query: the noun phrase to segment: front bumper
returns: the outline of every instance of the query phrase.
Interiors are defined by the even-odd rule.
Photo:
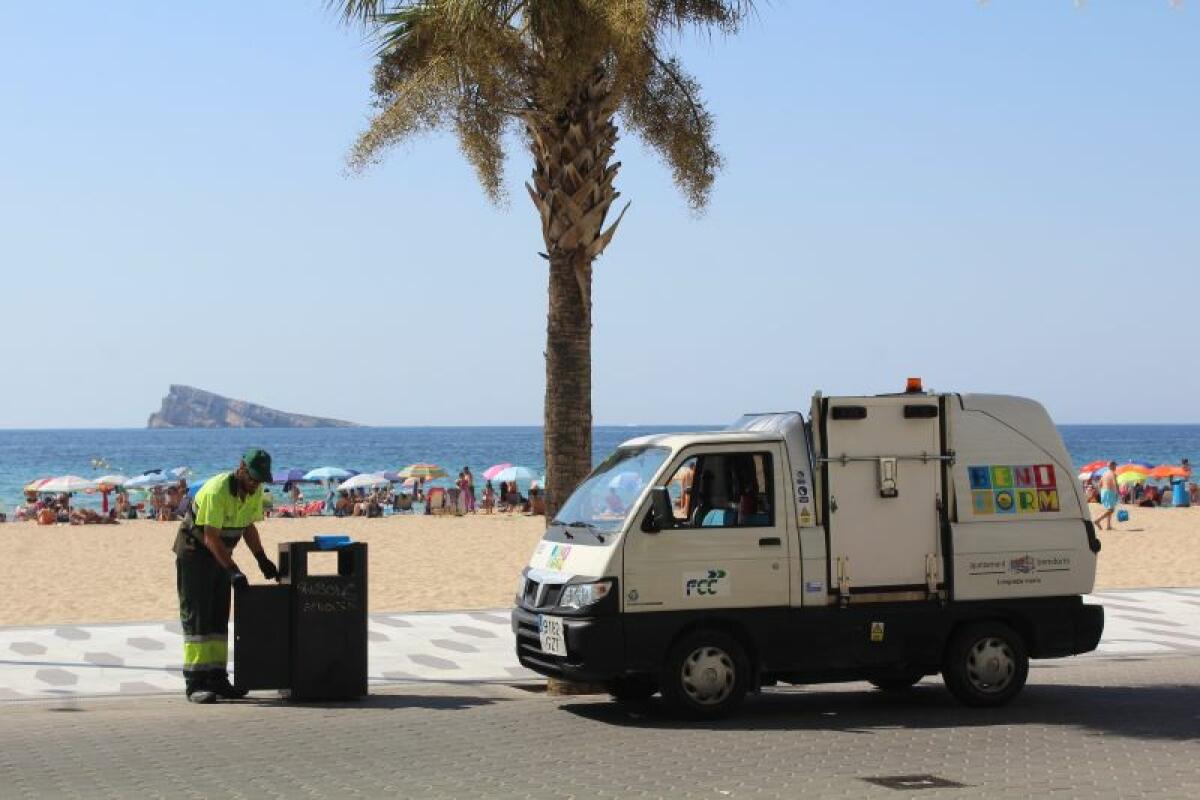
[[[515,607],[512,612],[512,627],[516,642],[516,654],[521,665],[542,675],[577,681],[598,682],[611,681],[624,673],[624,644],[620,619],[616,617],[584,617],[562,616],[567,652],[565,657],[548,654],[541,650],[537,612]]]

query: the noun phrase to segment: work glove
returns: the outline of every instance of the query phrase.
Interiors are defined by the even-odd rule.
[[[235,591],[249,587],[247,577],[235,566],[228,570],[228,575],[232,586]]]
[[[257,563],[264,578],[268,580],[278,580],[279,574],[277,567],[265,553],[256,556]]]

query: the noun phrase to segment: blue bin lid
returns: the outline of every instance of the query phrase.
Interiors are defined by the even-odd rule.
[[[346,546],[352,543],[351,537],[347,535],[333,534],[319,534],[314,536],[313,540],[317,547],[322,550],[328,550],[335,549]]]

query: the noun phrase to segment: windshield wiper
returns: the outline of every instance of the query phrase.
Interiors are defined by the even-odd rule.
[[[601,544],[605,542],[603,533],[598,530],[596,525],[583,521],[574,521],[576,522],[567,523],[566,527],[571,528],[583,528],[594,534]]]
[[[575,537],[567,528],[571,526],[557,519],[551,520],[551,525],[557,525],[561,527],[563,533],[567,538],[573,540]]]

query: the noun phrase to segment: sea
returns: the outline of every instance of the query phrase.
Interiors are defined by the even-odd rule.
[[[478,482],[483,471],[494,464],[507,463],[528,467],[541,476],[544,471],[542,427],[524,427],[417,427],[298,429],[108,429],[0,430],[0,510],[9,510],[22,501],[22,487],[35,478],[71,474],[86,478],[117,472],[132,477],[149,470],[188,467],[194,482],[237,465],[241,453],[252,446],[270,451],[275,469],[334,466],[365,472],[397,470],[411,463],[435,463],[453,474],[469,465]],[[1200,425],[1063,425],[1058,428],[1076,466],[1099,459],[1177,464],[1183,457],[1200,464]],[[593,436],[593,461],[597,463],[624,440],[649,433],[718,429],[722,424],[678,426],[597,426]],[[83,506],[98,505],[98,498],[80,494],[75,501]]]

